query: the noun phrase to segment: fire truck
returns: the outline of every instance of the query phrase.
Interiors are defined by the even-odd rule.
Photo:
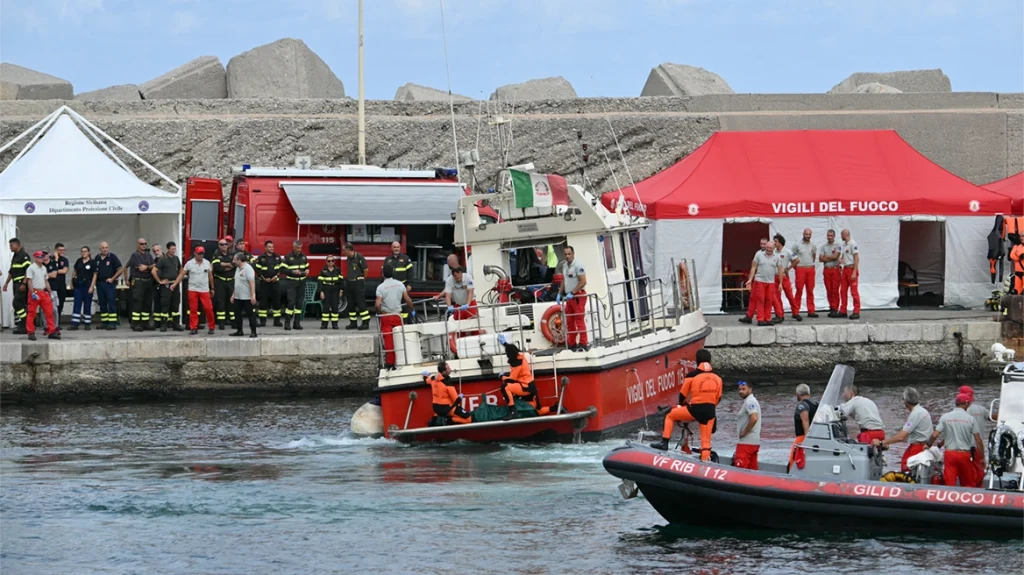
[[[251,253],[262,254],[265,240],[273,240],[277,252],[283,255],[292,250],[293,240],[301,240],[303,252],[310,260],[310,278],[316,277],[329,254],[338,256],[343,272],[346,268],[342,247],[349,242],[368,260],[367,295],[371,299],[379,282],[384,259],[391,253],[390,244],[396,240],[414,262],[410,283],[412,298],[434,296],[443,289],[445,259],[451,253],[454,237],[454,214],[459,196],[470,193],[458,180],[455,170],[442,168],[429,170],[391,169],[367,166],[346,166],[328,169],[266,168],[244,165],[235,171],[226,207],[220,179],[193,176],[187,180],[184,235],[188,258],[196,246],[203,245],[210,255],[216,248],[218,239],[227,235],[243,239]],[[497,222],[498,216],[493,209],[480,205],[480,217],[482,222]]]

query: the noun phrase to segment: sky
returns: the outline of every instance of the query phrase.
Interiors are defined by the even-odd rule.
[[[483,100],[498,86],[542,77],[565,76],[582,97],[638,97],[652,67],[664,62],[700,66],[721,75],[737,93],[824,93],[852,73],[940,68],[950,77],[954,91],[1024,92],[1024,3],[1020,0],[365,0],[365,94],[368,99],[393,99],[397,87],[409,82],[445,89],[447,85],[441,2],[444,14],[452,91]],[[357,0],[0,0],[0,59],[70,80],[78,93],[119,84],[140,84],[204,54],[218,56],[225,65],[236,54],[285,37],[300,38],[332,68],[350,96],[357,96]]]

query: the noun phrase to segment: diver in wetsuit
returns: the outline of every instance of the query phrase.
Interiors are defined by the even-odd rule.
[[[509,375],[501,377],[501,393],[506,399],[506,404],[509,412],[502,419],[506,421],[516,418],[515,399],[518,397],[530,404],[537,410],[538,415],[547,415],[557,410],[557,405],[550,407],[541,407],[539,394],[534,380],[529,358],[526,354],[521,352],[516,345],[506,342],[502,339],[510,369]]]
[[[707,349],[701,349],[696,352],[697,369],[687,374],[680,392],[679,405],[671,410],[665,418],[662,440],[651,444],[654,449],[667,450],[675,423],[698,421],[700,434],[700,455],[702,461],[711,461],[711,441],[716,423],[716,407],[721,398],[723,383],[721,378],[712,372],[711,355]]]

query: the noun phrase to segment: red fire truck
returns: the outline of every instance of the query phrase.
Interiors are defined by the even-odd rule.
[[[216,247],[217,239],[226,235],[244,239],[251,253],[261,254],[265,240],[273,240],[277,253],[286,254],[295,239],[301,240],[303,252],[310,259],[310,277],[317,276],[328,254],[338,255],[345,271],[342,246],[349,241],[369,262],[367,295],[372,298],[392,242],[398,241],[414,263],[411,294],[414,298],[437,294],[443,287],[443,266],[454,239],[454,212],[458,197],[469,192],[451,169],[403,170],[364,166],[351,166],[331,169],[263,168],[245,165],[235,172],[228,202],[225,208],[220,179],[193,176],[187,180],[184,237],[190,255],[195,246],[204,245],[209,255]],[[497,221],[497,213],[483,206],[480,210],[482,221]]]

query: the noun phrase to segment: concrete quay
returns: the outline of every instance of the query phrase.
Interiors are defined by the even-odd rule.
[[[717,370],[730,376],[776,380],[787,378],[803,379],[827,377],[836,363],[848,364],[858,370],[858,377],[874,379],[922,378],[976,378],[999,372],[991,363],[991,345],[1001,341],[1001,326],[995,313],[982,311],[947,311],[941,310],[901,310],[863,311],[859,321],[821,317],[798,322],[788,317],[784,323],[770,327],[749,326],[737,323],[738,315],[707,316],[714,330],[704,343],[712,352]]]
[[[209,337],[203,330],[199,335],[151,332],[133,333],[124,328],[116,331],[65,332],[62,341],[50,341],[43,337],[34,343],[7,331],[0,338],[0,397],[4,401],[46,401],[216,396],[221,397],[265,394],[366,393],[374,386],[378,361],[376,337],[365,332],[321,332],[308,326],[303,334],[294,334],[271,328],[257,338],[228,337],[225,330]]]

